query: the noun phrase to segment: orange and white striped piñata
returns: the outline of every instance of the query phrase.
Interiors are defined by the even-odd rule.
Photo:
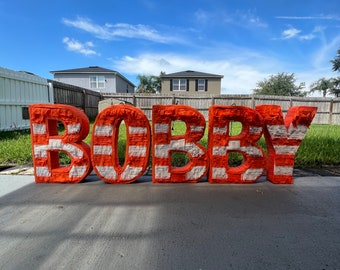
[[[295,155],[317,111],[317,107],[303,106],[290,107],[284,119],[280,106],[276,105],[259,105],[255,108],[262,116],[264,120],[264,133],[266,141],[268,153],[268,159],[266,167],[267,171],[267,179],[273,183],[280,184],[289,184],[293,183],[293,171]]]
[[[32,147],[34,169],[35,171],[35,183],[77,183],[81,181],[90,173],[92,169],[90,157],[90,146],[83,141],[86,137],[89,131],[89,122],[87,117],[83,111],[72,106],[59,104],[58,105],[50,104],[35,104],[29,106]],[[59,163],[59,152],[65,152],[70,158],[71,162],[69,166],[61,166]],[[61,122],[65,128],[64,134],[58,134],[58,122]]]
[[[91,148],[92,150],[92,162],[94,169],[99,177],[104,181],[108,183],[130,183],[136,181],[145,171],[148,165],[150,152],[150,148],[151,134],[149,121],[143,112],[138,108],[128,105],[120,105],[118,106],[111,106],[100,112],[96,119],[93,127]],[[126,147],[124,164],[121,166],[118,159],[118,141],[119,129],[121,121],[124,121],[126,128]]]
[[[153,140],[152,145],[153,153],[152,157],[153,169],[152,179],[154,183],[176,183],[180,182],[187,183],[197,183],[202,177],[206,175],[208,168],[208,157],[205,148],[197,142],[203,137],[206,123],[203,115],[195,109],[189,106],[183,105],[154,105],[152,111]],[[186,154],[190,159],[189,163],[182,167],[173,167],[171,163],[171,156],[173,152],[181,152]],[[186,131],[184,135],[171,135],[171,126],[172,122],[177,120],[183,121],[186,125]]]
[[[215,105],[210,107],[209,112],[209,140],[208,148],[210,160],[210,166],[208,179],[210,183],[253,183],[264,173],[265,155],[262,149],[256,143],[262,135],[262,117],[254,110],[250,108],[242,106],[225,106]],[[236,152],[243,155],[243,161],[241,165],[236,167],[230,167],[228,164],[230,152]],[[241,134],[236,135],[231,135],[230,128],[233,121],[241,122],[242,126]]]

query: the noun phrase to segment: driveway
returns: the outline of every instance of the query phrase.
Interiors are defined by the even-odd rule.
[[[224,185],[201,182],[197,184],[152,184],[151,177],[147,176],[140,179],[137,183],[126,185],[114,185],[106,184],[93,175],[80,184],[33,184],[33,176],[13,175],[0,175],[0,228],[0,269],[188,269],[340,269],[340,177],[311,175],[295,177],[295,185],[274,185],[262,178],[257,184],[243,185]]]

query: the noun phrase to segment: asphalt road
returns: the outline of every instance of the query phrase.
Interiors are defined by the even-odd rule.
[[[142,178],[138,183],[127,185],[108,185],[92,175],[82,184],[33,184],[33,176],[10,176],[0,175],[0,181],[4,187],[22,183],[0,195],[0,269],[184,269],[340,269],[340,177],[324,177],[312,176],[295,178],[295,185],[274,185],[264,180],[252,185],[214,185],[204,182],[196,184],[152,184],[149,177]]]

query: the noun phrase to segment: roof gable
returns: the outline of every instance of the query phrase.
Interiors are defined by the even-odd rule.
[[[201,72],[189,70],[185,70],[187,71],[183,71],[169,74],[165,74],[160,76],[162,78],[199,78],[199,77],[206,78],[221,78],[225,77],[223,75],[213,74]]]

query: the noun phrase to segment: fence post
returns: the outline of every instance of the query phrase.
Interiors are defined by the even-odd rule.
[[[211,100],[211,104],[212,106],[215,105],[215,96],[212,96]]]
[[[133,105],[136,106],[136,95],[133,95]]]
[[[83,91],[82,89],[83,95],[83,101],[82,108],[86,115],[86,100],[87,94],[85,88]]]
[[[252,109],[255,109],[255,101],[254,94],[252,94],[251,101],[252,105]]]
[[[329,113],[329,123],[331,126],[332,122],[333,110],[333,99],[330,100]]]

